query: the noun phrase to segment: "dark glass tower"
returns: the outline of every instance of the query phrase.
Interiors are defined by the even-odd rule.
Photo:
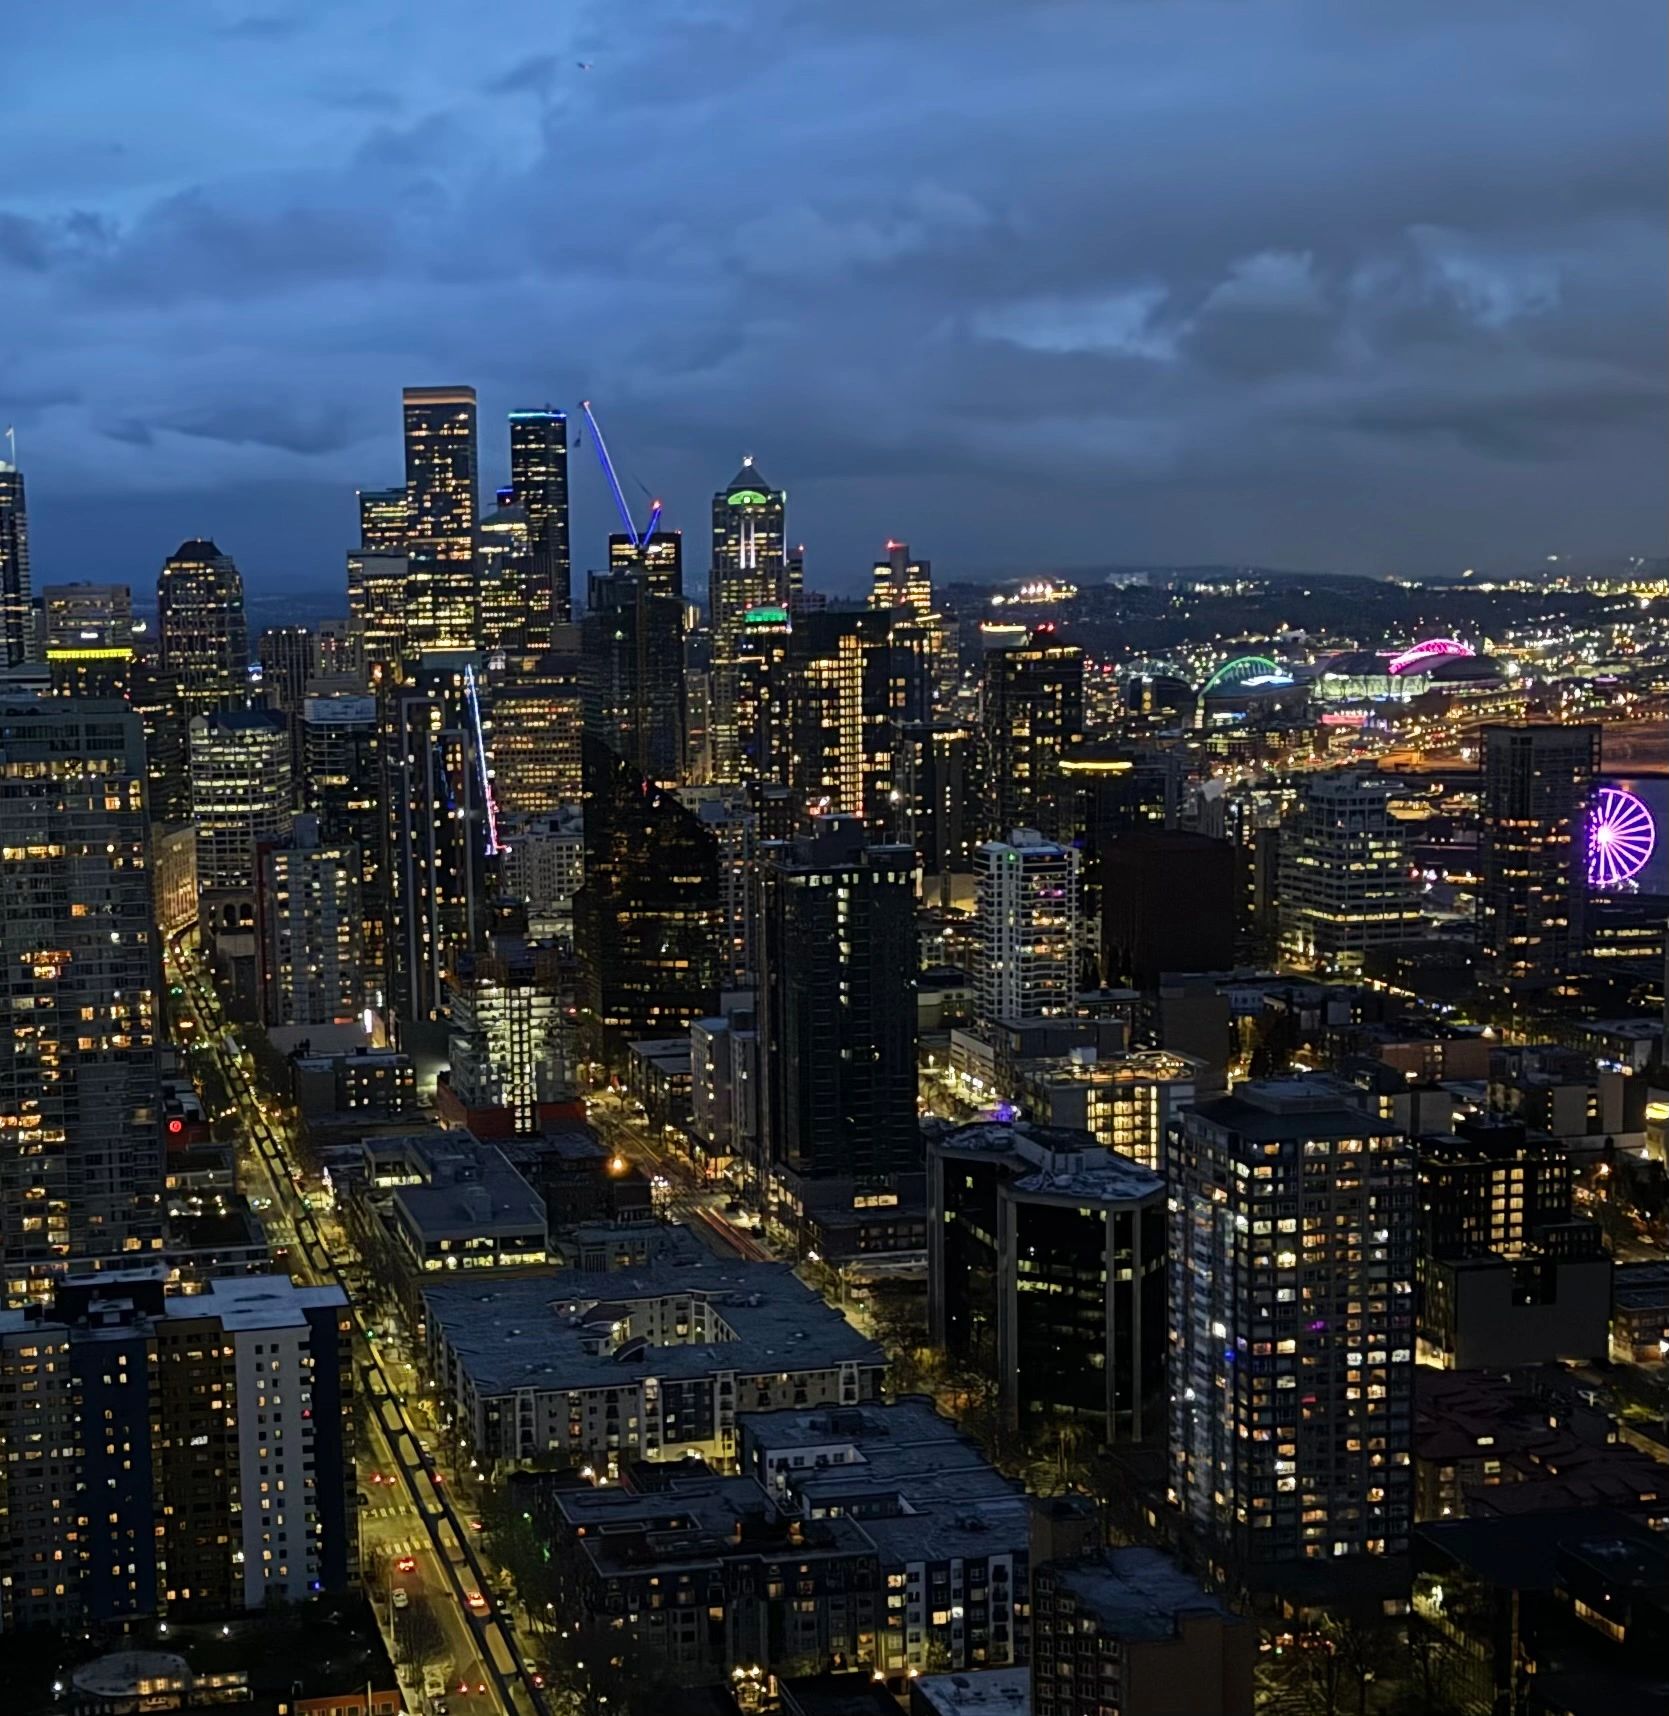
[[[920,1166],[916,1072],[916,957],[913,849],[907,846],[869,846],[858,818],[833,816],[822,819],[814,836],[766,848],[761,872],[760,1021],[765,1133],[773,1175],[788,1180],[837,1178],[876,1183]]]
[[[566,418],[563,412],[548,408],[514,411],[509,415],[511,503],[523,510],[528,523],[534,572],[533,586],[540,594],[538,621],[529,632],[527,648],[536,653],[551,648],[550,625],[571,618],[571,575]]]
[[[581,969],[581,1022],[585,1053],[592,1059],[613,1065],[624,1059],[624,1045],[634,1039],[685,1035],[694,1020],[712,1016],[717,1009],[724,920],[718,844],[699,817],[594,736],[584,743],[585,805],[585,883],[574,899],[576,947]]]
[[[405,388],[404,393],[408,578],[407,635],[414,653],[475,647],[479,622],[475,583],[475,535],[479,508],[477,406],[473,387]]]
[[[1570,975],[1580,952],[1586,865],[1584,827],[1589,791],[1600,766],[1601,729],[1594,725],[1497,725],[1484,729],[1484,745],[1477,920],[1479,957],[1489,980],[1501,990],[1524,991],[1548,988]]]
[[[14,463],[0,458],[0,665],[11,666],[36,658],[24,476]]]
[[[674,596],[652,594],[645,577],[638,573],[591,574],[588,587],[588,607],[582,630],[582,690],[586,729],[651,780],[670,785],[680,780],[684,759],[685,721],[682,651],[682,604]]]
[[[164,679],[177,687],[181,720],[248,702],[250,651],[242,579],[233,561],[210,540],[197,539],[183,543],[164,563],[157,586],[161,664]]]

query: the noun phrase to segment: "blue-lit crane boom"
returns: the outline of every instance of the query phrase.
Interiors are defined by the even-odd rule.
[[[662,503],[654,499],[645,527],[639,532],[625,498],[599,424],[588,401],[582,401],[582,410],[591,430],[594,446],[627,535],[635,548],[642,549],[657,529],[662,512]]]

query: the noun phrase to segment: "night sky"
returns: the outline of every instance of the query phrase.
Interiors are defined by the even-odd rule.
[[[400,481],[400,386],[471,381],[482,393],[484,499],[503,477],[505,409],[594,397],[632,493],[655,489],[705,565],[706,500],[748,450],[784,486],[815,584],[852,589],[886,534],[906,536],[943,577],[1046,566],[1231,561],[1381,574],[1664,551],[1665,10],[1658,0],[755,0],[497,0],[493,3],[24,1],[0,25],[0,423],[13,422],[30,489],[36,583],[109,576],[145,589],[180,538],[212,532],[260,590],[336,584],[354,531],[353,488]],[[573,462],[575,569],[598,564],[612,517],[588,447]]]

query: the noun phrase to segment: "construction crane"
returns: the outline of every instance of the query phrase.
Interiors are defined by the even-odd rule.
[[[652,498],[647,521],[642,530],[638,530],[624,495],[599,424],[589,401],[581,401],[581,407],[591,431],[594,446],[626,533],[635,549],[641,550],[655,533],[662,514],[662,502]]]

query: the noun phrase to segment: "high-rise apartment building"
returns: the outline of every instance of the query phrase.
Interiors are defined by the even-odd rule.
[[[253,891],[257,872],[257,846],[287,839],[293,824],[293,780],[288,735],[280,716],[264,708],[226,709],[191,720],[190,737],[192,816],[198,830],[198,876],[203,891]]]
[[[1157,989],[1162,973],[1224,970],[1234,964],[1236,923],[1236,850],[1228,841],[1193,832],[1155,827],[1115,835],[1085,866],[1086,878],[1094,874],[1100,924],[1100,978],[1103,985]]]
[[[526,904],[530,935],[540,941],[571,948],[574,936],[574,901],[584,878],[584,837],[582,808],[576,801],[552,813],[520,816],[504,815],[505,854],[501,871],[501,893]]]
[[[748,456],[730,484],[714,495],[712,509],[712,550],[708,613],[713,635],[713,760],[716,780],[727,783],[736,779],[735,664],[746,614],[756,609],[787,605],[786,491],[771,488]]]
[[[1212,1547],[1215,1559],[1254,1581],[1292,1562],[1402,1553],[1411,1523],[1415,1231],[1415,1161],[1408,1141],[1358,1104],[1355,1089],[1325,1077],[1242,1083],[1233,1095],[1201,1103],[1184,1116],[1170,1168],[1170,1362],[1172,1494],[1190,1529]]]
[[[574,902],[576,948],[580,965],[581,1020],[588,1057],[619,1063],[630,1040],[685,1035],[692,1022],[716,1012],[724,924],[717,843],[698,816],[599,740],[585,736],[585,882]]]
[[[51,1305],[0,1313],[0,1442],[21,1456],[0,1466],[0,1631],[46,1626],[70,1629],[153,1617],[208,1618],[350,1588],[358,1562],[353,1468],[351,1320],[339,1287],[302,1287],[279,1275],[211,1279],[198,1294],[167,1295],[161,1269],[135,1269],[68,1279]]]
[[[1058,845],[1032,829],[1015,828],[1005,840],[985,842],[975,850],[977,936],[979,949],[976,977],[978,1015],[987,1023],[1025,1020],[1071,1012],[1078,989],[1080,920],[1079,853],[1074,847]]]
[[[680,778],[685,757],[685,708],[682,651],[683,604],[676,597],[652,593],[645,574],[631,573],[592,574],[588,581],[587,610],[582,628],[582,687],[586,729],[651,780],[670,785]]]
[[[242,578],[232,560],[211,541],[198,539],[184,542],[164,563],[157,585],[161,674],[176,687],[182,719],[248,702],[250,654]]]
[[[1330,972],[1359,970],[1366,953],[1413,938],[1422,922],[1402,829],[1390,811],[1395,784],[1371,772],[1347,768],[1304,777],[1300,784],[1296,804],[1281,831],[1278,922],[1283,955],[1297,964]]]
[[[160,966],[149,865],[145,754],[139,718],[118,701],[14,697],[0,699],[0,868],[7,908],[0,916],[0,1030],[7,1048],[0,1058],[0,1274],[10,1303],[30,1294],[30,1278],[62,1270],[76,1260],[148,1252],[161,1244],[162,1143],[157,1039]]]
[[[509,416],[511,503],[524,514],[529,532],[533,574],[530,585],[529,626],[525,647],[531,653],[541,653],[551,647],[551,625],[568,621],[571,609],[571,575],[566,418],[563,412],[549,407],[514,411]]]
[[[485,951],[460,955],[451,983],[450,1071],[436,1093],[442,1116],[484,1138],[537,1132],[543,1113],[567,1093],[571,995],[556,950],[533,946],[511,926],[511,933],[493,934]]]
[[[878,1185],[919,1166],[915,1055],[916,961],[913,848],[867,845],[860,818],[831,816],[819,820],[814,835],[761,850],[758,1018],[763,1088],[763,1128],[772,1176],[792,1187],[798,1181],[837,1178]]]
[[[478,642],[479,620],[475,572],[475,543],[479,504],[477,413],[475,389],[461,386],[406,388],[403,395],[406,474],[407,620],[408,647],[416,653],[475,648]]]
[[[403,487],[357,491],[360,520],[360,550],[373,553],[403,553],[408,535],[408,509],[407,490]]]
[[[22,473],[14,462],[0,458],[0,666],[12,667],[37,658],[34,612],[33,611],[25,485]]]
[[[986,810],[994,836],[1011,827],[1037,827],[1055,838],[1070,838],[1074,830],[1062,827],[1055,805],[1061,793],[1060,765],[1081,741],[1084,729],[1084,651],[1058,640],[1051,625],[1035,627],[1025,643],[988,651],[984,657],[981,714]]]
[[[301,815],[287,844],[260,847],[257,907],[259,925],[261,1018],[266,1027],[351,1023],[359,1019],[366,1002],[361,860],[356,844],[322,841],[317,817]]]
[[[1570,975],[1581,947],[1587,857],[1585,820],[1590,791],[1601,762],[1601,729],[1594,725],[1521,724],[1484,728],[1477,915],[1479,960],[1489,981],[1504,991],[1528,991],[1550,987]]]
[[[887,558],[874,564],[869,604],[873,607],[894,609],[907,608],[918,618],[925,618],[934,611],[931,562],[912,557],[907,543],[888,540],[885,546]]]
[[[132,694],[135,653],[131,591],[127,585],[79,582],[45,587],[41,592],[45,623],[45,653],[54,692],[59,695],[126,698]]]

